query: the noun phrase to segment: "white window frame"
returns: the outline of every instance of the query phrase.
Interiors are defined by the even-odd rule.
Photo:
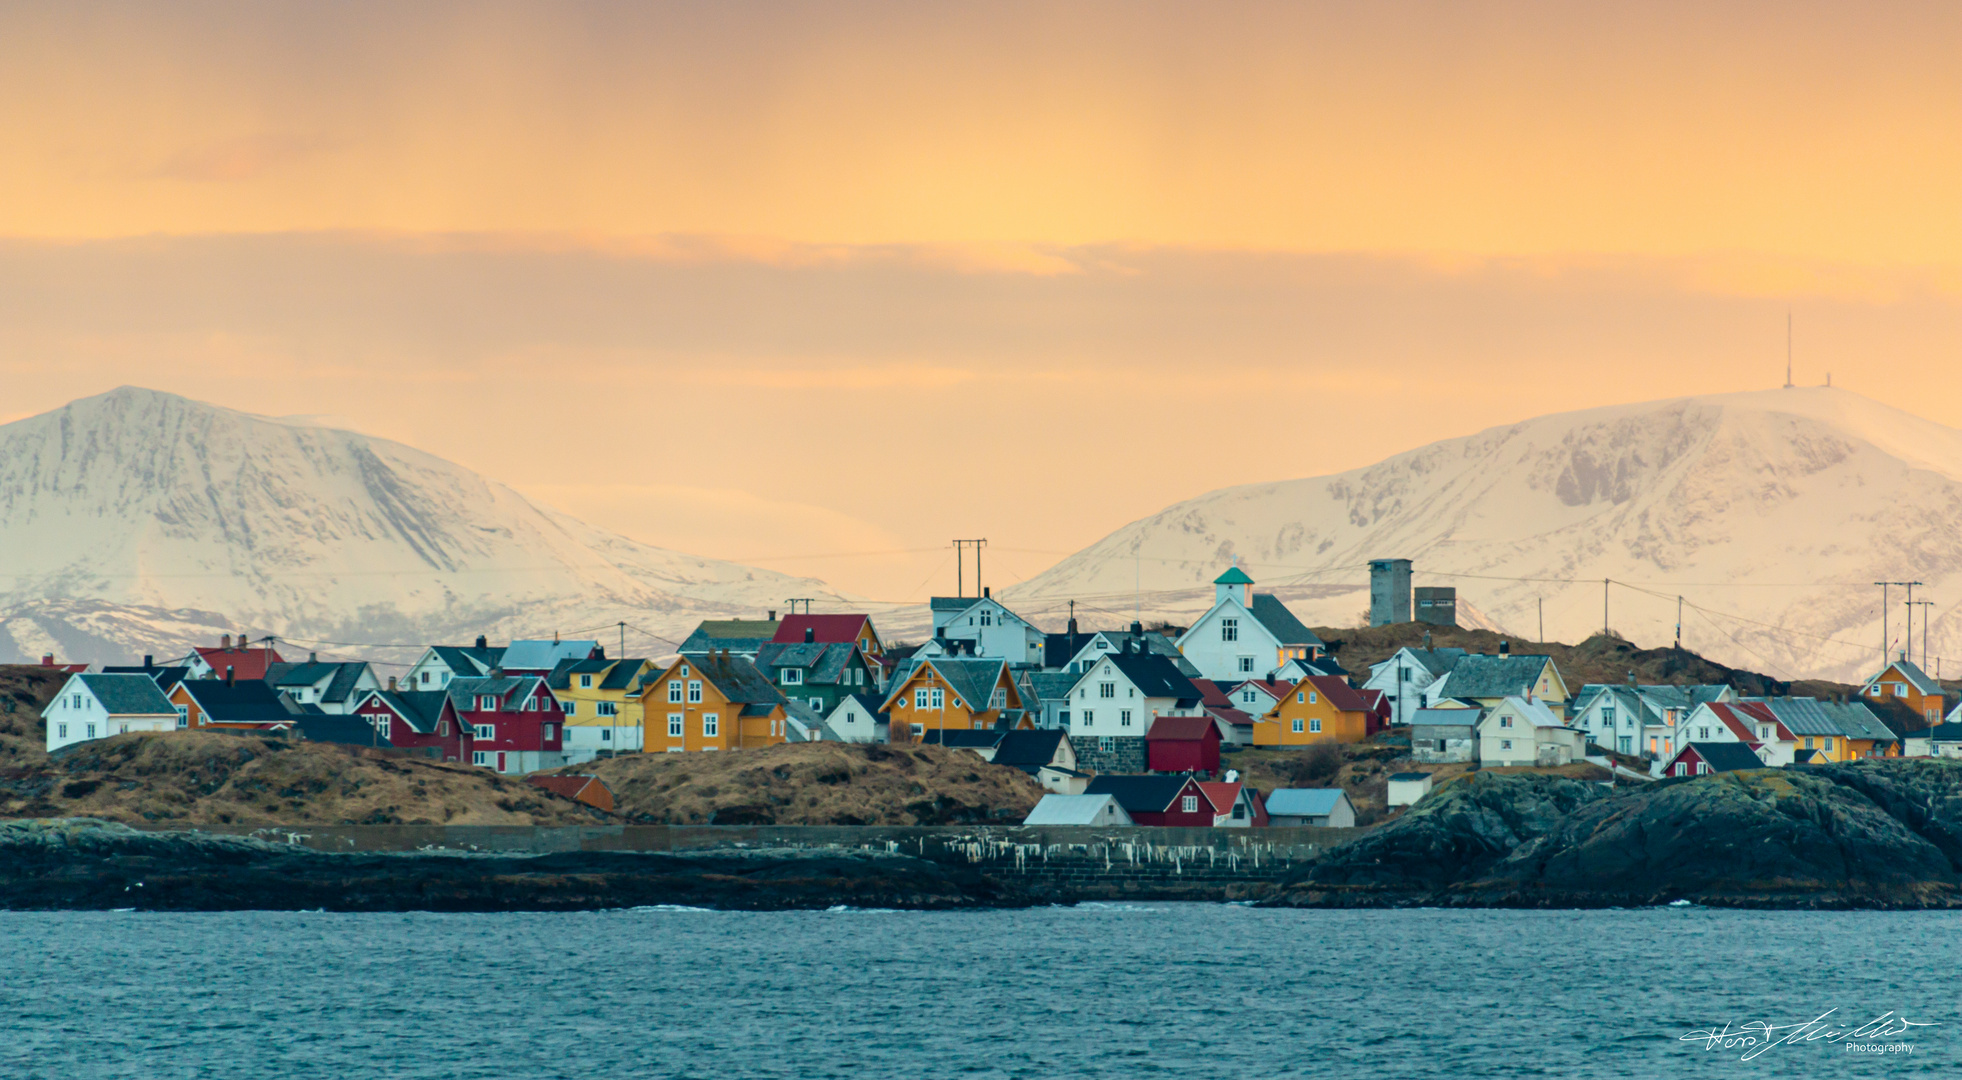
[[[565,715],[570,716],[577,716],[577,700],[572,700],[564,703],[563,708]]]
[[[1297,717],[1292,720],[1292,733],[1303,733],[1304,729],[1304,719]]]
[[[591,688],[593,684],[592,681],[592,675],[588,674],[580,674],[580,684],[581,688]]]
[[[472,762],[473,766],[483,766],[487,767],[490,763],[488,751],[473,751]]]
[[[914,693],[914,698],[913,707],[916,709],[927,709],[930,698],[927,687],[916,687]]]
[[[673,704],[683,703],[683,684],[681,680],[675,679],[668,682],[668,703]]]
[[[1237,618],[1222,618],[1220,622],[1221,642],[1236,642],[1238,638],[1238,623]]]
[[[1309,725],[1310,733],[1320,733],[1322,730],[1322,721],[1318,717],[1310,720]]]
[[[930,688],[930,708],[938,710],[945,708],[945,692],[943,688],[938,687]]]
[[[611,701],[598,701],[594,703],[596,717],[616,717],[618,713],[618,704]]]
[[[684,738],[685,713],[669,713],[668,718],[668,734],[670,738]]]
[[[714,738],[719,737],[719,714],[711,713],[705,713],[702,718],[703,732],[704,738]]]
[[[1181,803],[1181,813],[1196,813],[1198,810],[1198,800],[1197,796],[1190,795],[1182,796]]]
[[[189,709],[188,705],[173,705],[177,715],[177,728],[188,728],[188,719]]]
[[[803,685],[804,680],[804,672],[801,668],[787,667],[782,670],[782,685],[793,686]]]
[[[488,740],[495,741],[495,724],[473,724],[473,739]]]
[[[1512,745],[1511,740],[1501,740],[1501,744],[1500,746],[1501,750],[1512,750]]]
[[[695,704],[703,702],[703,683],[699,680],[690,680],[687,685],[687,703]]]
[[[1132,723],[1132,710],[1120,710],[1120,727],[1130,727]]]

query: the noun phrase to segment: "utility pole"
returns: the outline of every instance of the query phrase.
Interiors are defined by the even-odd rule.
[[[1544,631],[1543,597],[1536,597],[1536,608],[1538,616],[1538,624],[1539,642],[1544,643],[1546,639]]]
[[[1923,623],[1923,649],[1921,661],[1921,665],[1925,672],[1929,662],[1928,644],[1929,626],[1929,613],[1927,609],[1933,606],[1934,602],[1925,600],[1917,602],[1923,609],[1922,613]],[[1911,643],[1911,628],[1910,630],[1910,645]]]
[[[618,758],[619,732],[618,704],[616,704],[612,722],[610,740],[610,756]],[[618,624],[619,636],[619,652],[615,660],[616,664],[625,662],[626,657],[624,642],[625,622],[621,620]]]
[[[1604,590],[1603,594],[1604,604],[1604,610],[1603,633],[1604,638],[1608,636],[1610,624],[1609,609],[1609,593],[1610,579],[1604,578]]]
[[[807,598],[787,598],[786,603],[789,607],[788,613],[793,615],[797,614],[797,605],[801,603],[805,606],[803,613],[807,615],[811,613],[810,609],[810,605],[815,598]]]
[[[1678,602],[1678,615],[1675,628],[1675,647],[1679,652],[1682,648],[1682,624],[1683,598],[1680,594],[1677,598]]]
[[[987,542],[986,538],[980,539],[956,539],[952,541],[956,548],[957,558],[957,596],[964,597],[964,551],[969,545],[974,548],[976,555],[976,597],[982,596],[982,574],[981,551]]]

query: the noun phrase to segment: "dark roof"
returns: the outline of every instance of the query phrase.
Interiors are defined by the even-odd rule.
[[[548,688],[555,690],[570,690],[572,676],[576,674],[598,674],[609,669],[617,661],[587,658],[566,658],[558,661],[552,670],[545,676]]]
[[[603,677],[595,681],[594,688],[605,690],[628,690],[646,663],[646,658],[592,659],[569,658],[560,661],[545,678],[550,690],[571,690],[574,675],[596,675],[604,673]]]
[[[929,604],[930,611],[947,611],[960,612],[980,602],[982,598],[978,597],[930,597]]]
[[[1951,722],[1938,725],[1920,734],[1935,741],[1946,742],[1962,742],[1962,722]]]
[[[1064,672],[1049,672],[1027,671],[1021,675],[1027,692],[1025,696],[1034,699],[1025,701],[1025,705],[1034,705],[1044,701],[1066,699],[1078,676]]]
[[[1085,794],[1110,794],[1129,813],[1158,813],[1168,811],[1187,783],[1193,780],[1190,774],[1169,775],[1101,775],[1092,779],[1086,787]]]
[[[309,661],[304,663],[277,663],[269,665],[265,680],[278,689],[303,686],[312,686],[326,682],[319,701],[336,703],[347,701],[369,665],[362,661],[330,662]]]
[[[870,622],[868,614],[793,614],[782,619],[772,640],[776,643],[803,643],[806,628],[811,630],[814,643],[855,644]],[[876,639],[876,628],[873,633]]]
[[[848,643],[822,642],[814,643],[792,643],[770,642],[759,647],[754,662],[774,680],[782,668],[797,668],[806,671],[805,682],[823,685],[837,684],[842,681],[852,659],[858,651],[855,645]]]
[[[1434,679],[1448,673],[1459,659],[1469,654],[1467,649],[1455,647],[1440,647],[1431,649],[1410,648],[1406,649]]]
[[[477,711],[475,698],[484,695],[496,695],[500,709],[509,701],[509,696],[542,677],[527,675],[507,675],[495,677],[455,678],[440,692],[447,693],[458,711]]]
[[[993,691],[998,684],[1005,665],[1004,660],[933,657],[918,661],[918,665],[931,665],[955,696],[971,711],[985,711],[989,706]],[[905,681],[919,669],[915,666],[889,680],[887,701],[900,691]]]
[[[434,734],[448,695],[444,690],[425,691],[411,690],[381,691],[372,692],[415,731],[422,734]]]
[[[1067,742],[1067,734],[1060,730],[1017,730],[1003,733],[992,760],[996,764],[1032,770],[1038,767],[1048,765],[1056,759],[1062,745]]]
[[[1547,655],[1525,654],[1492,655],[1488,654],[1471,654],[1459,658],[1446,677],[1444,692],[1454,697],[1482,699],[1518,696],[1533,688],[1550,660]]]
[[[1360,711],[1367,712],[1370,708],[1369,702],[1343,679],[1333,676],[1307,676],[1301,681],[1323,694],[1332,705],[1345,712]]]
[[[1006,733],[991,729],[974,730],[966,729],[935,729],[922,732],[921,740],[924,744],[966,749],[995,748]]]
[[[1114,652],[1102,658],[1110,663],[1147,698],[1168,698],[1196,704],[1204,694],[1168,657],[1153,653],[1134,653]]]
[[[1251,596],[1250,613],[1283,645],[1307,645],[1319,648],[1324,645],[1323,641],[1296,618],[1284,604],[1270,593],[1256,593]]]
[[[298,715],[293,720],[293,726],[306,741],[389,748],[394,745],[386,738],[381,737],[375,728],[358,715],[309,714]]]
[[[683,653],[707,652],[713,649],[728,649],[738,653],[753,654],[760,646],[772,641],[779,626],[775,621],[767,620],[703,620],[676,651]]]
[[[102,669],[102,674],[136,674],[145,675],[153,679],[159,688],[166,694],[189,675],[189,668],[184,666],[159,667],[125,666],[107,666]]]
[[[447,646],[439,645],[430,647],[451,671],[458,676],[484,674],[500,665],[505,649],[501,646],[488,646],[481,648],[470,646]]]
[[[1741,743],[1729,742],[1692,742],[1686,746],[1686,750],[1693,749],[1702,760],[1710,765],[1714,772],[1766,768],[1765,764],[1756,753]]]
[[[787,706],[783,700],[776,702],[758,702],[744,703],[740,711],[740,715],[747,716],[766,716],[780,706]]]
[[[783,704],[786,699],[771,682],[767,674],[746,657],[716,652],[683,656],[694,672],[713,685],[724,698],[732,703],[772,705]]]
[[[252,723],[257,724],[292,721],[295,714],[289,710],[276,690],[263,680],[240,680],[230,683],[220,679],[185,680],[181,683],[203,712],[207,723]]]
[[[1043,666],[1049,668],[1062,668],[1096,636],[1095,632],[1078,631],[1074,633],[1048,633],[1044,635]]]
[[[878,720],[889,720],[889,713],[880,708],[882,701],[879,695],[860,692],[854,692],[840,697],[840,705],[847,698],[856,702],[868,713]]]
[[[1419,781],[1429,779],[1431,774],[1419,772],[1408,772],[1392,774],[1387,778],[1392,781]]]
[[[111,715],[174,715],[175,708],[154,679],[142,673],[105,673],[79,674],[72,677],[80,680]]]
[[[1145,738],[1157,741],[1185,741],[1205,739],[1210,732],[1216,738],[1219,730],[1211,716],[1163,716],[1155,718]]]

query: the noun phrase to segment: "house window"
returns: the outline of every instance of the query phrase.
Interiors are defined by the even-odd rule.
[[[479,711],[495,711],[497,708],[497,698],[492,695],[484,695],[478,697],[478,707]]]
[[[1058,716],[1060,725],[1068,725],[1071,721],[1071,714],[1069,710],[1060,710]]]
[[[1226,642],[1233,642],[1238,640],[1238,627],[1236,618],[1226,618],[1221,620],[1221,641]]]
[[[1813,737],[1805,737],[1803,749],[1814,749],[1815,747]]]
[[[1127,727],[1131,726],[1132,720],[1132,714],[1131,710],[1120,710],[1120,727]]]
[[[612,717],[617,716],[618,704],[610,701],[600,701],[595,703],[595,715],[601,717]],[[571,712],[570,705],[568,702],[568,716]]]
[[[495,740],[495,729],[494,724],[479,724],[474,726],[473,731],[473,737],[482,740]]]
[[[580,684],[582,688],[591,688],[592,684],[592,676],[589,674],[582,674],[580,677]]]
[[[680,713],[670,713],[667,718],[668,726],[668,735],[672,738],[679,738],[683,736],[684,714]]]
[[[1243,656],[1239,658],[1239,671],[1243,673],[1251,673],[1253,670],[1253,658],[1249,656]]]
[[[472,758],[473,765],[480,766],[489,766],[489,753],[485,751],[473,751]]]
[[[928,702],[930,699],[928,689],[923,687],[915,688],[914,699],[914,708],[919,709],[924,709],[928,707]]]
[[[1687,762],[1678,762],[1674,768],[1674,775],[1679,777],[1689,775],[1689,767]]]
[[[599,741],[610,741],[610,737],[612,733],[611,729],[602,727],[599,731]]]
[[[822,713],[824,706],[824,700],[820,697],[812,697],[808,699],[809,707],[815,712]]]
[[[1697,738],[1700,740],[1708,740],[1710,737],[1710,729],[1706,726],[1699,726],[1697,730]]]
[[[419,682],[423,684],[428,684],[430,677],[430,672],[425,670],[419,673]]]
[[[447,720],[439,721],[437,735],[446,737],[448,734],[449,725]]]
[[[983,612],[980,616],[980,625],[985,626],[991,626],[993,621],[991,612]]]
[[[990,709],[1002,709],[1006,707],[1006,702],[1007,692],[1005,687],[996,687],[993,692],[990,699]]]
[[[577,715],[577,701],[566,701],[563,706],[565,714],[569,716]],[[599,703],[603,705],[607,703]]]
[[[83,707],[83,697],[80,693],[71,695],[71,699],[70,704],[72,708],[79,709]]]
[[[935,709],[940,709],[944,708],[944,704],[945,694],[942,688],[936,687],[930,689],[930,708]]]
[[[1198,809],[1198,801],[1197,796],[1183,796],[1181,802],[1181,810],[1185,813],[1195,813]]]
[[[96,737],[96,725],[92,723],[86,725],[86,737],[92,739]]]
[[[687,683],[687,703],[701,703],[703,699],[703,689],[701,680],[692,680]]]
[[[59,724],[57,727],[57,738],[65,740],[67,736],[68,729],[66,724]]]
[[[1308,695],[1308,704],[1318,704],[1318,696],[1316,692],[1310,691]]]
[[[1601,711],[1601,718],[1608,726],[1612,727],[1615,719],[1615,711],[1613,707],[1604,707]]]
[[[1084,719],[1084,726],[1087,728],[1093,726],[1094,720],[1094,714],[1092,710],[1084,710],[1082,714]]]
[[[1304,692],[1297,692],[1297,703],[1300,704],[1306,703],[1306,696]],[[1248,700],[1252,700],[1252,695],[1248,694]]]
[[[804,672],[797,668],[785,668],[782,673],[782,685],[802,685]]]
[[[1699,762],[1697,766],[1697,775],[1704,775],[1710,773],[1710,768],[1707,762]]]
[[[374,727],[378,736],[383,739],[391,738],[391,724],[389,718],[385,716],[374,716],[373,721]]]
[[[668,703],[682,703],[683,699],[682,694],[683,694],[682,683],[678,680],[672,680],[668,682]]]
[[[1237,801],[1233,806],[1231,816],[1233,820],[1241,820],[1245,818],[1245,806]]]
[[[188,726],[188,705],[174,705],[177,716],[177,727],[183,728]]]
[[[1111,682],[1104,682],[1099,685],[1099,697],[1105,699],[1115,699],[1115,684]]]
[[[688,665],[684,664],[679,667],[679,675],[683,678],[687,678],[690,674],[690,669]]]
[[[1834,750],[1834,740],[1831,736],[1824,739],[1824,749],[1829,753]]]
[[[1114,752],[1115,746],[1115,742],[1114,737],[1106,736],[1101,736],[1099,739],[1099,750],[1107,753]]]
[[[703,737],[717,737],[719,733],[719,716],[715,714],[704,714],[702,720],[703,730]]]
[[[1254,691],[1250,689],[1242,690],[1241,698],[1244,703],[1251,704],[1256,701],[1256,695]]]
[[[1310,720],[1309,727],[1311,733],[1320,733],[1322,730],[1322,722],[1319,718]]]
[[[1292,733],[1302,733],[1304,730],[1304,721],[1300,718],[1294,718],[1292,721]]]
[[[1500,719],[1500,728],[1510,728],[1512,725],[1512,719],[1508,716],[1502,716]]]

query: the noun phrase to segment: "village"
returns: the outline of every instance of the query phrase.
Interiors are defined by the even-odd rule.
[[[275,734],[478,767],[612,810],[605,784],[577,767],[626,755],[729,753],[794,743],[911,744],[962,750],[1032,777],[1045,792],[1023,823],[1040,825],[1351,828],[1417,803],[1439,783],[1472,770],[1548,771],[1615,784],[1642,784],[1719,772],[1901,757],[1962,757],[1962,704],[1950,711],[1944,690],[1902,651],[1852,693],[1830,697],[1748,694],[1731,684],[1600,682],[1571,687],[1553,656],[1514,650],[1504,639],[1489,653],[1430,643],[1458,622],[1453,588],[1412,588],[1409,560],[1372,561],[1370,625],[1422,627],[1423,637],[1358,671],[1345,670],[1318,635],[1236,564],[1216,577],[1212,606],[1187,626],[1041,630],[989,594],[932,598],[932,637],[917,646],[885,642],[868,614],[801,614],[702,622],[670,658],[610,656],[598,640],[528,640],[428,646],[402,676],[379,677],[368,661],[288,660],[273,640],[228,636],[179,659],[130,665],[57,664],[67,679],[42,711],[48,753],[123,734],[194,732]],[[1346,761],[1363,759],[1382,790],[1380,807],[1333,782]]]

